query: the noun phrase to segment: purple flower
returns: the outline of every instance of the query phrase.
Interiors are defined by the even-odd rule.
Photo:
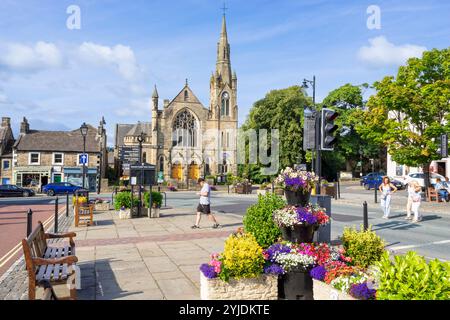
[[[291,178],[287,176],[285,176],[285,181],[284,179],[285,186],[289,188],[290,189],[298,189],[303,188],[306,184],[305,180],[301,179],[303,178],[297,177]]]
[[[276,255],[283,253],[289,253],[291,252],[291,248],[288,246],[284,245],[280,243],[278,243],[271,245],[265,252],[268,256],[268,260],[272,262],[274,262]]]
[[[316,267],[310,270],[310,276],[314,279],[321,281],[323,281],[325,277],[327,271],[326,270],[324,266],[321,265]]]
[[[214,267],[209,265],[205,263],[200,266],[200,270],[204,275],[206,278],[210,279],[215,278],[217,277],[217,273],[214,271]]]
[[[299,221],[310,225],[315,224],[318,222],[317,217],[311,213],[305,208],[301,207],[300,207],[298,208],[297,209],[297,217]]]
[[[283,267],[278,264],[274,263],[264,268],[264,273],[267,274],[272,274],[277,275],[284,274],[285,270],[284,271]]]
[[[357,299],[364,300],[366,300],[375,299],[376,291],[377,290],[368,288],[366,281],[365,283],[357,284],[353,284],[350,289],[349,291],[350,295]]]

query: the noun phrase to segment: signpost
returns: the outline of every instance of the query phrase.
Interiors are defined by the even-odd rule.
[[[448,134],[444,134],[442,135],[441,136],[441,142],[440,149],[441,157],[443,158],[447,158],[448,156]]]

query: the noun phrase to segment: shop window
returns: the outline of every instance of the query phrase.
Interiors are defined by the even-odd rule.
[[[9,170],[10,168],[10,161],[8,160],[4,160],[3,163],[3,170]]]
[[[29,165],[39,165],[40,163],[40,153],[30,153],[29,156]]]

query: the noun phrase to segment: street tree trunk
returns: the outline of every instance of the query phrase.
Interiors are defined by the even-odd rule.
[[[429,173],[430,165],[432,163],[427,163],[423,165],[424,178],[425,192],[425,201],[427,201],[428,197],[428,189],[430,186],[430,171]]]

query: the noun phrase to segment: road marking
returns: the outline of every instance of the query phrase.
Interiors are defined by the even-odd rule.
[[[399,246],[390,248],[390,250],[400,250],[416,248],[421,247],[433,245],[436,245],[450,243],[450,240],[440,240],[442,241],[437,241],[428,243],[415,245],[411,245]]]
[[[0,259],[0,268],[2,267],[18,253],[21,249],[22,244],[20,241],[15,247],[8,252],[2,257]],[[54,218],[54,215],[53,215],[43,222],[44,230],[49,231],[45,229],[48,227],[47,226],[51,223]],[[61,208],[61,209],[58,213],[58,218],[64,214],[65,212],[65,208]]]

